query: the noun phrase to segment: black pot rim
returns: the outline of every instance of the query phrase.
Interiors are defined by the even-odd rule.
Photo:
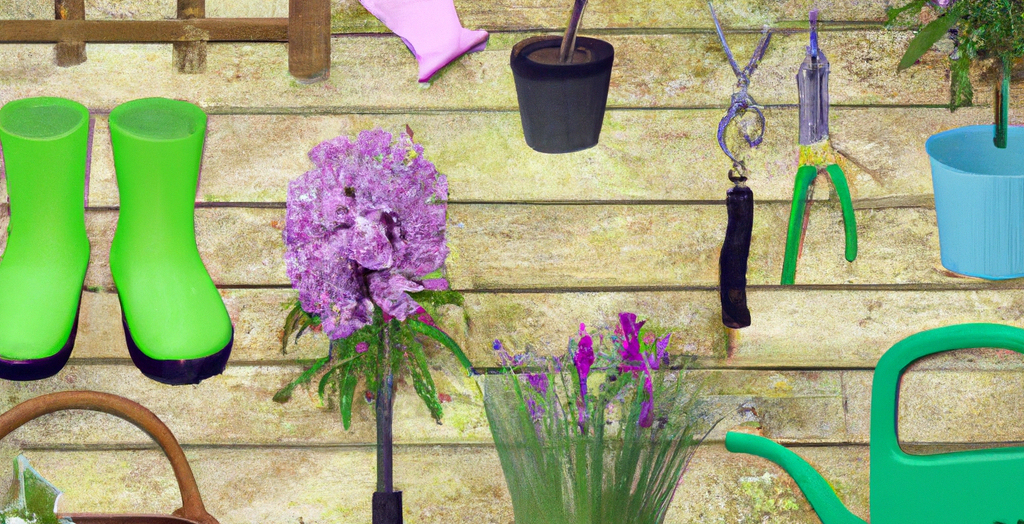
[[[539,49],[555,47],[561,47],[562,36],[546,35],[528,38],[517,43],[512,50],[509,64],[516,75],[531,80],[582,78],[605,74],[611,69],[614,58],[614,47],[606,41],[587,37],[577,37],[576,43],[577,48],[582,47],[591,52],[592,60],[585,63],[561,64],[544,64],[527,59],[530,53]]]

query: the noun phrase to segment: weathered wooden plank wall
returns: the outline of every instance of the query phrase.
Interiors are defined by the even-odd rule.
[[[86,388],[121,394],[147,405],[166,421],[187,449],[209,509],[223,523],[368,522],[372,474],[372,410],[360,404],[351,433],[307,390],[283,407],[269,397],[301,369],[296,360],[321,353],[324,340],[311,335],[282,356],[277,339],[289,291],[280,238],[287,182],[309,167],[304,153],[319,141],[379,125],[397,131],[409,124],[450,183],[450,281],[467,294],[468,325],[457,312],[442,320],[478,365],[494,364],[488,343],[496,337],[518,347],[561,350],[573,320],[594,321],[630,309],[677,333],[672,350],[697,356],[695,375],[718,375],[711,399],[726,418],[697,456],[668,518],[671,523],[747,522],[808,523],[817,520],[790,479],[764,460],[728,454],[720,444],[725,430],[749,420],[817,465],[855,513],[868,517],[868,435],[872,368],[887,347],[916,331],[959,322],[988,321],[1020,325],[1024,310],[1024,286],[955,277],[941,268],[925,139],[939,130],[990,119],[987,106],[949,114],[943,54],[932,51],[919,66],[898,76],[894,67],[911,34],[882,31],[880,22],[893,0],[733,0],[718,2],[738,55],[749,54],[762,24],[793,29],[814,4],[827,20],[821,42],[832,62],[833,143],[846,158],[862,242],[856,263],[842,260],[842,224],[838,208],[819,190],[795,287],[778,287],[796,156],[797,119],[794,74],[802,57],[807,33],[778,34],[754,79],[751,93],[769,107],[766,142],[750,161],[757,206],[750,272],[753,326],[730,337],[720,325],[716,291],[717,255],[724,229],[727,163],[714,144],[714,130],[734,81],[713,34],[703,0],[593,1],[584,25],[616,46],[616,65],[601,145],[585,152],[551,157],[529,151],[521,137],[508,56],[511,45],[528,34],[558,30],[568,4],[561,0],[457,1],[465,26],[493,31],[487,51],[462,58],[425,89],[415,84],[415,64],[404,46],[354,0],[335,1],[331,81],[306,87],[288,77],[285,44],[210,44],[206,74],[183,76],[172,71],[170,45],[89,45],[87,62],[72,68],[56,68],[50,45],[0,45],[0,102],[35,95],[65,96],[86,104],[96,116],[88,226],[93,249],[77,346],[69,367],[55,378],[33,384],[0,384],[0,410],[47,391]],[[119,205],[105,115],[118,103],[143,96],[167,96],[197,102],[211,114],[197,222],[199,248],[236,324],[236,349],[226,374],[194,387],[169,388],[143,378],[128,360],[106,259]],[[433,359],[441,390],[452,396],[444,426],[435,425],[406,385],[396,401],[397,477],[411,523],[512,522],[510,503],[479,400],[450,357],[437,353]],[[65,507],[78,510],[167,512],[178,504],[169,468],[145,438],[130,426],[95,414],[55,415],[17,431],[3,446],[25,449],[41,471],[67,491]],[[903,383],[901,436],[908,442],[928,447],[1022,441],[1022,360],[1004,352],[973,350],[920,363]],[[87,0],[86,18],[174,18],[174,2],[160,0]],[[209,0],[206,16],[287,16],[286,0]],[[0,0],[0,18],[52,18],[52,4],[43,0]],[[5,239],[8,208],[0,203],[0,245]],[[973,74],[982,82],[992,74],[981,66]],[[978,103],[989,103],[989,90],[979,88]]]

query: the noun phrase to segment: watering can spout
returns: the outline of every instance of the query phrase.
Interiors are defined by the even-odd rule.
[[[795,453],[768,439],[754,435],[736,432],[728,432],[725,441],[726,449],[731,452],[752,454],[772,461],[784,469],[795,481],[819,517],[823,524],[865,524],[864,520],[851,513],[843,504],[827,481],[809,464]]]

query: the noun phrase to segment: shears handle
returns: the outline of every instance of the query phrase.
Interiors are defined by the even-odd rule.
[[[799,168],[795,179],[794,192],[788,228],[781,285],[793,285],[795,281],[796,265],[801,243],[801,238],[809,188],[817,176],[817,167],[809,165],[804,165]]]
[[[794,194],[789,221],[781,285],[793,285],[795,281],[796,266],[801,244],[801,239],[809,189],[818,174],[817,167],[805,164],[798,170],[794,187]],[[832,164],[825,168],[839,198],[844,222],[845,238],[845,259],[851,263],[856,259],[858,248],[856,222],[849,186],[844,173],[838,165]]]
[[[835,188],[840,201],[844,223],[845,237],[845,257],[848,262],[853,262],[856,258],[858,250],[857,230],[855,217],[849,185],[844,173],[840,167],[834,163],[826,167],[826,172],[828,173],[832,183]]]

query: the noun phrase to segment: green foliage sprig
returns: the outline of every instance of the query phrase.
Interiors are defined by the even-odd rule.
[[[424,291],[410,294],[426,312],[427,318],[408,317],[404,322],[393,319],[385,321],[380,308],[375,309],[373,321],[347,337],[329,341],[327,356],[314,361],[298,376],[274,395],[273,400],[280,403],[288,402],[296,388],[319,378],[317,389],[320,400],[337,406],[345,430],[350,429],[352,408],[357,386],[362,378],[369,399],[378,388],[377,377],[382,340],[382,332],[386,325],[390,336],[392,367],[398,374],[406,370],[411,378],[416,392],[426,405],[435,421],[440,423],[444,412],[424,353],[424,342],[433,341],[451,351],[471,375],[474,371],[470,362],[461,349],[445,332],[422,320],[436,317],[441,306],[450,305],[463,306],[462,296],[454,290]],[[287,351],[289,341],[296,340],[308,331],[317,329],[321,319],[304,311],[299,302],[295,300],[286,318],[281,340],[283,354]]]
[[[902,6],[888,10],[887,28],[911,28],[924,10],[930,10],[939,16],[923,27],[911,41],[898,67],[899,71],[912,67],[937,41],[949,35],[953,38],[956,48],[949,58],[951,75],[949,109],[954,111],[958,108],[972,105],[974,91],[969,74],[970,62],[976,59],[999,58],[1006,67],[1018,58],[1024,57],[1024,0],[914,0]]]

